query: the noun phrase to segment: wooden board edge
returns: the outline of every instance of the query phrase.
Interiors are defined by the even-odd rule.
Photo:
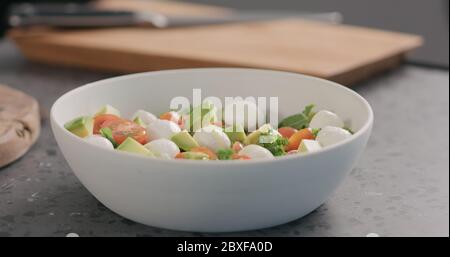
[[[203,59],[174,56],[157,53],[142,53],[122,52],[115,50],[77,46],[77,50],[70,46],[66,46],[53,42],[51,34],[41,37],[39,32],[35,33],[31,43],[28,36],[21,31],[12,31],[10,37],[27,58],[34,61],[47,64],[81,68],[98,71],[126,73],[171,69],[186,68],[219,67],[247,67],[267,69],[281,70],[305,74],[319,77],[335,81],[347,85],[351,85],[379,72],[400,65],[406,54],[423,45],[423,38],[420,36],[396,32],[386,32],[397,34],[402,36],[402,41],[400,46],[382,56],[376,58],[363,63],[358,63],[351,67],[326,73],[317,74],[311,71],[303,71],[274,66],[249,64],[236,63],[210,59]],[[121,60],[123,67],[117,67],[117,59]],[[154,60],[149,64],[148,59]]]
[[[80,48],[74,53],[67,51],[66,46],[62,46],[54,45],[50,46],[45,43],[41,46],[35,42],[27,47],[22,47],[23,53],[31,60],[41,63],[52,65],[59,65],[76,68],[107,72],[113,72],[121,74],[150,71],[169,69],[194,68],[221,67],[230,67],[253,68],[280,70],[320,77],[326,79],[348,86],[355,84],[381,72],[398,67],[403,61],[406,55],[405,53],[401,52],[394,54],[390,57],[374,61],[362,67],[358,67],[348,70],[336,75],[332,74],[328,76],[321,74],[315,74],[311,72],[301,72],[297,70],[287,69],[282,69],[275,67],[260,67],[240,65],[232,63],[218,62],[159,55],[144,56],[127,52],[120,52],[114,51],[114,60],[120,59],[124,66],[119,68],[117,67],[115,62],[108,61],[112,53],[107,49],[98,49],[94,50],[89,48],[84,49]],[[133,63],[148,62],[149,57],[154,61],[145,65],[133,65]],[[51,49],[52,55],[45,54],[45,49]],[[93,62],[89,59],[94,57],[99,60],[103,62]],[[78,58],[74,59],[73,54],[77,55]],[[22,44],[18,42],[18,45]]]
[[[405,56],[404,52],[399,54],[395,55],[377,62],[374,62],[365,66],[362,66],[352,70],[330,77],[329,80],[333,81],[338,83],[349,87],[355,84],[363,81],[375,75],[380,74],[389,70],[392,70],[400,66],[404,62]]]
[[[30,44],[26,41],[16,40],[15,42],[25,56],[30,60],[51,65],[61,65],[67,67],[72,67],[98,71],[125,73],[152,71],[170,69],[193,68],[222,67],[242,67],[249,68],[250,66],[241,65],[233,63],[205,60],[194,59],[186,57],[181,57],[148,53],[146,54],[106,49],[96,49],[79,47],[75,50],[70,46],[51,44],[45,41],[42,42],[36,41]],[[120,60],[123,66],[117,68],[117,60]],[[152,58],[152,62],[147,61]],[[47,53],[51,50],[51,54]]]
[[[25,95],[27,99],[31,102],[31,111],[27,113],[23,116],[12,121],[16,124],[20,125],[20,131],[13,130],[7,131],[10,132],[6,135],[6,138],[12,138],[12,140],[2,141],[0,143],[0,168],[4,167],[16,161],[26,154],[31,147],[35,144],[39,137],[41,131],[41,127],[40,114],[39,104],[36,99],[20,91],[21,94]],[[14,134],[19,133],[19,132],[22,131],[22,136],[18,136]]]

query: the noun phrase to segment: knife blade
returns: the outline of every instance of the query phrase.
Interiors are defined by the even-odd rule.
[[[84,28],[107,27],[146,26],[157,28],[165,28],[189,26],[196,26],[243,22],[271,20],[290,18],[298,18],[314,20],[333,23],[338,23],[342,22],[342,15],[337,12],[311,13],[307,12],[265,11],[236,11],[223,16],[208,17],[190,16],[176,16],[161,14],[163,13],[145,11],[140,12],[113,10],[100,10],[88,4],[21,4],[12,7],[8,19],[10,27],[48,26],[66,28]]]

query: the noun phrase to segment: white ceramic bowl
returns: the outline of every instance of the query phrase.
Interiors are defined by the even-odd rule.
[[[68,163],[84,186],[101,202],[111,210],[129,219],[148,225],[184,231],[217,232],[250,230],[273,226],[297,219],[309,213],[325,202],[346,176],[362,153],[371,132],[373,113],[368,103],[354,91],[332,82],[308,76],[276,71],[245,69],[214,68],[210,69],[191,69],[144,73],[119,77],[95,82],[75,89],[61,96],[54,104],[51,110],[52,129],[61,150]],[[74,117],[91,113],[104,104],[108,103],[118,108],[124,116],[131,116],[136,109],[145,109],[157,114],[166,111],[173,96],[186,96],[191,99],[193,88],[201,88],[204,96],[279,96],[279,117],[300,112],[306,104],[315,103],[318,109],[332,110],[345,120],[349,121],[356,132],[350,139],[308,155],[294,155],[279,157],[274,160],[222,161],[170,160],[148,158],[127,153],[103,149],[85,142],[64,129],[63,124]]]

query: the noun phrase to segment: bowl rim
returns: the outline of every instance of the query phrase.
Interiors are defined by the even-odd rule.
[[[81,141],[88,147],[94,147],[101,151],[106,151],[119,156],[125,156],[142,160],[146,160],[150,162],[173,163],[180,163],[190,165],[205,165],[209,166],[214,165],[252,165],[270,163],[276,163],[282,161],[307,158],[325,153],[345,146],[363,136],[366,132],[372,128],[374,117],[373,111],[367,100],[353,90],[335,82],[313,76],[298,73],[268,69],[246,68],[212,67],[214,68],[198,68],[176,69],[135,73],[117,76],[88,83],[68,91],[59,97],[53,104],[50,111],[50,117],[51,123],[59,129],[63,131],[63,134]],[[254,159],[242,161],[219,160],[209,161],[190,160],[184,159],[181,160],[157,158],[150,158],[142,155],[119,151],[112,149],[106,149],[96,145],[87,142],[75,135],[69,132],[61,125],[57,122],[54,114],[57,105],[66,98],[80,91],[88,90],[92,87],[100,86],[113,81],[119,81],[131,79],[139,77],[156,76],[163,74],[199,72],[206,72],[208,71],[244,71],[277,73],[281,75],[297,76],[327,84],[338,88],[345,91],[360,100],[368,110],[368,117],[362,127],[350,137],[340,142],[311,153],[280,156],[275,157],[272,159]]]

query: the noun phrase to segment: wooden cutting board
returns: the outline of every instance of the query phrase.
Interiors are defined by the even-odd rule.
[[[0,168],[10,163],[19,158],[28,151],[28,150],[37,139],[40,132],[40,119],[38,102],[32,97],[21,92],[6,86],[0,84]]]
[[[423,40],[418,36],[346,25],[338,25],[295,19],[281,20],[166,29],[162,30],[143,28],[121,28],[69,31],[45,29],[13,30],[9,34],[26,57],[35,61],[47,63],[126,73],[166,69],[200,67],[249,67],[282,70],[308,74],[332,80],[349,85],[376,73],[399,65],[407,53],[421,45]],[[148,10],[171,14],[198,15],[224,15],[231,10],[221,8],[182,3],[163,2],[104,0],[98,4],[104,8],[115,9]]]

